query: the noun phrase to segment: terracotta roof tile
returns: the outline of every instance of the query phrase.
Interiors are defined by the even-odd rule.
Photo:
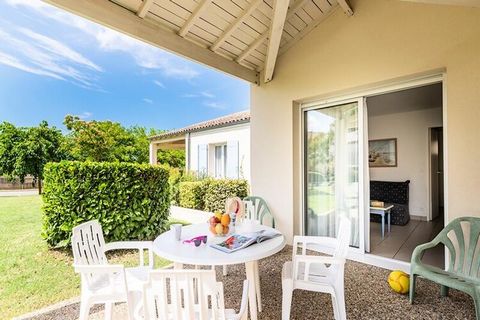
[[[173,130],[157,135],[150,137],[150,140],[159,140],[170,137],[188,133],[193,132],[201,131],[214,128],[227,126],[241,123],[250,122],[250,111],[242,111],[217,118],[194,124],[187,126],[183,128]]]

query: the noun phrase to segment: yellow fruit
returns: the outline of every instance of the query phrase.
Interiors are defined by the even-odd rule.
[[[391,272],[388,278],[388,282],[390,286],[393,290],[394,291],[398,293],[404,294],[408,293],[409,289],[409,276],[405,272],[398,270],[396,270]]]
[[[216,218],[218,218],[220,221],[222,217],[222,213],[220,211],[216,211],[214,214]]]
[[[217,234],[218,235],[224,234],[223,233],[223,227],[221,223],[219,223],[215,226],[215,230]]]
[[[230,223],[230,216],[228,214],[224,214],[221,218],[221,224],[224,226],[228,226]]]
[[[213,226],[212,224],[209,228],[210,232],[215,235],[217,234],[216,231],[214,224]]]

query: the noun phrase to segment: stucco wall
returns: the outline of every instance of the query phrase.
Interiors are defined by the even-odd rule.
[[[398,163],[397,167],[370,168],[370,179],[384,181],[400,181],[411,180],[409,188],[410,193],[409,200],[410,214],[426,218],[428,213],[429,205],[428,185],[429,183],[429,144],[428,129],[434,127],[438,127],[442,126],[442,116],[440,108],[422,110],[369,117],[368,124],[369,139],[397,138],[397,153]]]
[[[298,141],[295,136],[298,120],[294,111],[299,107],[294,101],[357,87],[445,67],[447,73],[446,92],[447,111],[445,115],[448,125],[446,136],[448,167],[448,194],[447,219],[465,215],[480,215],[480,207],[477,202],[480,179],[478,160],[480,156],[480,89],[480,9],[461,7],[420,4],[408,2],[381,0],[351,0],[356,15],[349,18],[342,11],[338,10],[278,59],[273,82],[251,87],[251,134],[252,192],[266,198],[277,218],[279,227],[289,238],[298,231],[299,206],[298,172],[293,166],[298,164]]]
[[[190,164],[189,169],[193,171],[198,170],[198,145],[206,144],[209,145],[208,154],[208,168],[209,174],[214,175],[214,148],[210,145],[217,144],[226,143],[230,141],[238,141],[239,162],[240,172],[240,178],[244,178],[250,181],[250,125],[247,123],[198,132],[191,133],[190,138]]]

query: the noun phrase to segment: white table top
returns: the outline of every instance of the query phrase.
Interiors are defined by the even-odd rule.
[[[390,205],[386,207],[370,207],[370,211],[371,210],[386,211],[391,209],[395,206],[394,205]]]
[[[174,262],[186,264],[201,265],[227,265],[244,263],[263,259],[276,253],[283,249],[286,243],[285,237],[282,235],[272,239],[267,240],[261,243],[253,244],[246,248],[230,253],[225,253],[209,246],[210,243],[218,243],[226,239],[226,237],[214,237],[209,230],[207,223],[202,223],[182,227],[181,241],[175,241],[173,231],[168,231],[162,234],[155,239],[153,245],[153,251],[159,256]],[[202,243],[198,248],[193,244],[183,243],[183,240],[192,238],[201,235],[208,235],[207,245]],[[269,230],[274,230],[266,226],[258,225],[254,231],[258,231],[262,229]]]

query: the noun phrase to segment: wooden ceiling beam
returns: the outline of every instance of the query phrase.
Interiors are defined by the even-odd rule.
[[[258,38],[245,50],[240,54],[236,60],[236,61],[240,63],[247,57],[256,49],[268,38],[269,34],[269,28],[268,30],[261,34],[259,38]],[[287,21],[301,9],[303,8],[306,3],[307,2],[311,0],[297,0],[293,5],[288,11],[287,16],[285,20]]]
[[[202,0],[197,6],[180,30],[178,34],[182,37],[186,37],[185,36],[196,22],[201,15],[208,6],[212,1],[213,0]]]
[[[269,40],[264,70],[264,82],[266,83],[272,80],[275,65],[279,49],[284,26],[287,15],[288,8],[289,4],[289,0],[274,0],[273,11],[273,16],[271,21],[271,25],[269,35]]]
[[[68,11],[145,42],[173,53],[214,68],[218,70],[255,84],[259,84],[259,78],[257,72],[241,65],[236,62],[221,56],[184,38],[173,32],[164,29],[157,24],[142,18],[138,17],[135,13],[108,0],[42,0],[55,6]]]
[[[142,18],[144,18],[148,12],[150,8],[154,1],[152,0],[144,0],[140,6],[139,11],[138,9],[137,15]]]
[[[353,10],[349,4],[347,0],[337,0],[338,3],[347,16],[353,16],[354,13]]]
[[[228,27],[210,47],[212,51],[215,51],[219,49],[219,48],[225,41],[238,27],[247,18],[252,15],[252,14],[256,9],[263,1],[264,0],[253,0],[248,6],[241,15],[240,15],[235,19],[233,23],[228,26]]]

